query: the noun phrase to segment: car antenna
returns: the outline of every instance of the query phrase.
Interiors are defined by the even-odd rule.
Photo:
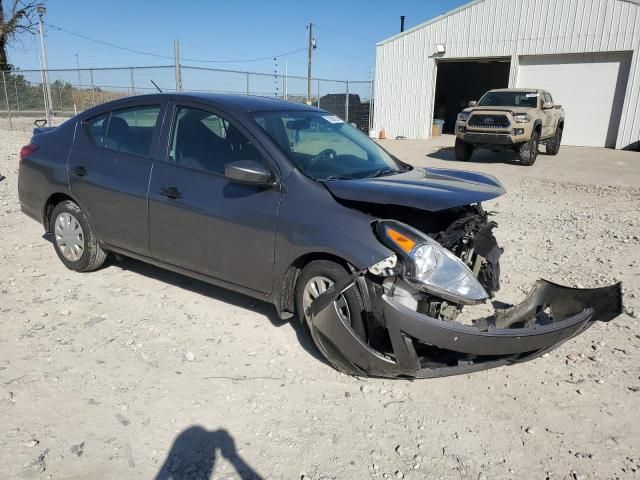
[[[151,82],[160,93],[164,93],[163,92],[157,84],[151,79],[150,82],[151,80]]]

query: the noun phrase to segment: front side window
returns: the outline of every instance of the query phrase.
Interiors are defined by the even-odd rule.
[[[224,119],[204,110],[188,107],[178,107],[175,114],[169,154],[169,159],[177,165],[206,172],[223,174],[227,163],[240,160],[251,160],[262,161],[262,157],[251,141],[234,126]]]
[[[487,92],[480,100],[477,105],[490,107],[495,106],[499,107],[510,106],[533,108],[537,108],[537,101],[538,95],[535,91],[527,92],[501,91],[494,91],[492,92]]]
[[[142,106],[138,107],[132,107],[113,111],[108,122],[104,144],[106,148],[126,153],[145,156],[149,155],[153,135],[160,111],[160,106]]]
[[[380,147],[357,129],[331,114],[311,111],[274,111],[255,113],[254,121],[263,129],[297,167],[306,175],[315,179],[361,178],[384,175],[402,170],[405,166],[398,163]]]

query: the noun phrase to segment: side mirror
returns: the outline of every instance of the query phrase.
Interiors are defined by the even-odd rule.
[[[232,181],[245,184],[264,185],[269,185],[273,183],[271,172],[260,162],[253,160],[242,160],[225,164],[225,177]]]
[[[477,104],[477,102],[473,100],[468,102],[468,107],[475,107]]]
[[[543,101],[542,109],[550,109],[554,108],[554,106],[553,102],[545,101],[544,103]]]

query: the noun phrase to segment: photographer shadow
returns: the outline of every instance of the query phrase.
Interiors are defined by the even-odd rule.
[[[233,466],[239,477],[244,480],[262,480],[263,478],[248,465],[237,453],[234,440],[226,430],[222,429],[214,431],[209,431],[199,426],[193,426],[184,431],[176,438],[164,463],[154,480],[177,480],[185,478],[200,478],[209,479],[214,471],[218,454],[227,460]]]

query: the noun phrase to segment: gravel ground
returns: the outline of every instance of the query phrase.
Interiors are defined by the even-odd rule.
[[[336,372],[317,357],[304,332],[278,319],[272,306],[131,260],[117,261],[99,271],[83,275],[66,270],[43,235],[42,227],[20,213],[17,197],[17,152],[30,135],[0,129],[0,262],[0,478],[153,478],[165,464],[170,474],[158,478],[193,479],[218,478],[330,479],[391,478],[465,478],[478,479],[527,478],[575,479],[638,478],[640,474],[640,331],[638,327],[640,273],[640,157],[638,153],[564,147],[558,158],[541,156],[534,167],[520,167],[507,154],[479,155],[472,164],[451,162],[450,137],[427,142],[385,141],[387,147],[412,164],[471,168],[495,173],[506,184],[508,195],[486,204],[500,225],[496,233],[504,248],[502,301],[517,302],[539,277],[569,285],[596,286],[623,281],[627,313],[607,324],[600,324],[551,353],[530,363],[463,376],[416,382],[350,378]]]

